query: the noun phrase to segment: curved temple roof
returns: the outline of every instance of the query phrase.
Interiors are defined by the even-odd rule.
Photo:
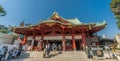
[[[12,27],[12,31],[13,29],[17,34],[19,29],[19,32],[23,32],[24,30],[29,29],[30,30],[31,29],[38,28],[43,24],[56,23],[58,23],[64,26],[71,26],[75,28],[79,28],[77,27],[81,28],[85,28],[87,32],[88,29],[91,33],[94,33],[101,30],[106,27],[106,22],[105,21],[102,23],[83,23],[78,20],[78,18],[69,19],[65,19],[60,16],[59,16],[57,12],[54,12],[52,16],[49,18],[45,20],[41,20],[40,23],[39,23],[35,25],[26,26]],[[20,30],[21,29],[23,30]]]

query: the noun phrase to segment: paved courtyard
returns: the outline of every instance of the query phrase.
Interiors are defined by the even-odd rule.
[[[86,54],[84,53],[86,52],[80,51],[71,51],[63,52],[60,54],[58,54],[54,56],[52,51],[50,54],[52,56],[49,58],[43,58],[43,52],[42,51],[40,52],[35,51],[32,51],[24,53],[21,55],[23,56],[18,59],[14,60],[9,60],[12,61],[118,61],[113,59],[102,60],[98,60],[94,59],[92,60],[87,58]]]

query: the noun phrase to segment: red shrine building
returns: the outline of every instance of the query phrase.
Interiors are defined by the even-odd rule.
[[[50,44],[54,43],[59,44],[62,46],[62,50],[64,51],[71,50],[82,50],[85,46],[90,45],[99,45],[99,41],[97,37],[93,35],[95,33],[105,28],[106,26],[106,22],[100,23],[84,23],[80,22],[77,18],[68,19],[62,18],[64,17],[59,16],[57,12],[54,12],[52,16],[45,20],[41,20],[40,23],[36,24],[37,25],[23,26],[25,25],[17,27],[12,27],[13,32],[21,35],[24,35],[24,38],[22,40],[22,44],[25,45],[31,46],[32,49],[42,49],[42,48],[46,43],[50,43]]]

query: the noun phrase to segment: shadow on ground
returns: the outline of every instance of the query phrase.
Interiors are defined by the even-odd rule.
[[[30,53],[25,53],[27,52],[22,51],[21,55],[19,55],[21,56],[15,59],[5,60],[8,61],[24,61],[24,59],[30,58]]]
[[[51,54],[47,57],[45,58],[51,58],[56,56],[60,54],[62,54],[62,52],[58,52],[55,54]]]

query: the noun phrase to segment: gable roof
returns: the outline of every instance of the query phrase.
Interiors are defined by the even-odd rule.
[[[67,21],[75,25],[77,25],[84,24],[77,19],[79,18],[75,18],[73,19],[66,19]]]
[[[55,11],[52,15],[52,17],[51,15],[48,19],[44,20],[41,20],[40,23],[46,23],[51,22],[55,22],[63,24],[70,24],[75,25],[79,25],[84,24],[77,19],[79,18],[75,18],[65,19],[63,17],[59,16],[60,15],[56,12]]]

